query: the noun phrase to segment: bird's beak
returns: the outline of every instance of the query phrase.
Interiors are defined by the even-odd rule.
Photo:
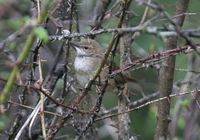
[[[80,48],[80,45],[79,44],[74,42],[70,42],[70,46],[74,48],[74,49],[79,48]]]
[[[78,43],[80,42],[70,42],[70,43],[72,47],[73,49],[74,47],[74,51],[75,50],[77,54],[84,54],[84,51],[82,49],[83,47]]]

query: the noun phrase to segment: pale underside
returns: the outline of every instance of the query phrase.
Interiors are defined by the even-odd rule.
[[[92,57],[76,57],[74,65],[76,72],[77,79],[79,83],[82,87],[84,87],[94,75],[94,74],[99,66],[102,60],[101,58],[97,58],[95,59]],[[100,76],[101,77],[97,79],[101,81],[103,81],[101,80],[105,79],[105,77],[107,73],[107,68],[104,68],[101,73]]]

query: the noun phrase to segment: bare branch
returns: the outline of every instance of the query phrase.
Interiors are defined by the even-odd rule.
[[[162,100],[164,101],[160,102],[158,106],[157,123],[154,140],[167,139],[168,133],[168,127],[170,120],[170,106],[171,102],[170,99],[170,95],[172,91],[174,73],[175,65],[175,57],[169,57],[163,62],[160,71],[160,79],[159,77],[160,84],[159,88],[160,92],[160,97],[167,97],[167,100]],[[185,13],[187,10],[189,2],[189,0],[178,0],[176,4],[176,15],[183,13]],[[166,50],[168,50],[176,48],[178,38],[173,36],[174,37],[168,37],[165,42]],[[171,22],[176,28],[176,29],[181,27],[183,24],[183,20],[184,22],[185,15],[175,18],[173,22]]]

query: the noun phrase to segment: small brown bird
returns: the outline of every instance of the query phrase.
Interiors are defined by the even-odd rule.
[[[86,85],[93,76],[95,72],[100,64],[104,56],[105,51],[106,51],[99,43],[94,40],[90,39],[86,39],[82,41],[77,43],[73,43],[74,46],[76,50],[76,56],[74,64],[77,79],[80,85],[83,87]],[[108,73],[108,66],[105,66],[102,70],[100,74],[100,78],[98,79],[104,80],[106,77]]]
[[[106,50],[106,49],[101,46],[97,41],[90,39],[86,39],[76,43],[72,43],[73,45],[76,50],[76,56],[74,64],[77,79],[82,88],[83,87],[87,86],[86,85],[93,76],[98,67],[101,63],[103,58],[104,58],[104,54]],[[123,84],[127,82],[131,91],[135,90],[141,92],[139,93],[143,93],[143,91],[137,80],[128,75],[118,74],[118,75],[113,78],[115,79],[109,79],[109,85],[114,88],[120,84]],[[108,65],[105,65],[101,72],[99,77],[97,80],[98,83],[104,81],[108,75],[108,71],[109,71]]]

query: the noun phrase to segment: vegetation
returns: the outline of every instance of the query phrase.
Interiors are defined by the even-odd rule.
[[[169,0],[165,1],[157,0],[46,0],[0,0],[0,100],[0,139],[16,140],[21,139],[44,139],[48,140],[55,139],[63,140],[68,139],[79,139],[92,140],[96,139],[105,140],[117,139],[122,140],[134,139],[144,140],[148,139],[161,140],[196,140],[200,139],[200,79],[199,72],[200,38],[199,0]],[[89,38],[97,41],[106,51],[102,57],[102,61],[86,86],[82,87],[77,80],[74,64],[76,53],[73,44]],[[106,64],[109,69],[108,76],[103,81],[99,77]],[[116,78],[120,75],[124,76],[122,82]],[[113,79],[115,80],[114,86],[110,84]]]

